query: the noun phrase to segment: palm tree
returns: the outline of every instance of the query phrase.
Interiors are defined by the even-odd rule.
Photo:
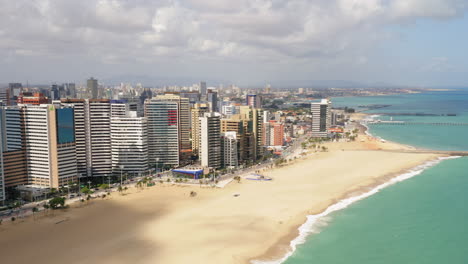
[[[47,215],[48,212],[49,207],[50,208],[49,204],[45,204],[43,205],[44,211]]]
[[[39,211],[37,207],[33,207],[32,210],[33,216],[34,221],[35,219],[35,213]]]

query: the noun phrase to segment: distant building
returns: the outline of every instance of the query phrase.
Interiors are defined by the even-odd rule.
[[[210,108],[211,112],[218,112],[218,101],[217,92],[210,90],[209,91],[207,94],[207,100],[210,104]]]
[[[283,146],[284,144],[284,125],[280,123],[274,123],[271,129],[273,130],[271,134],[273,136],[272,145],[275,146]]]
[[[261,96],[256,94],[251,94],[246,96],[246,105],[255,108],[260,108],[262,107]]]
[[[206,82],[200,82],[200,93],[202,98],[206,98],[207,92],[207,87]]]
[[[9,85],[5,92],[4,96],[5,102],[6,105],[9,106],[17,105],[17,101],[18,97],[22,94],[23,90],[23,87],[21,83],[9,83]]]
[[[201,137],[200,151],[200,155],[201,165],[204,167],[221,168],[222,164],[222,157],[220,125],[220,113],[205,113],[203,117],[200,117]]]
[[[76,87],[75,83],[66,83],[62,85],[65,91],[65,96],[60,97],[62,98],[77,98]]]
[[[91,99],[97,99],[98,97],[98,81],[92,77],[91,78],[87,80],[87,89],[88,93],[91,97]]]
[[[41,93],[34,93],[28,92],[24,92],[18,97],[17,102],[19,104],[25,104],[36,105],[47,104],[49,101],[50,100]]]
[[[311,103],[312,123],[312,137],[328,137],[328,130],[331,125],[331,101],[326,99],[322,99],[319,103]]]
[[[225,105],[223,106],[222,107],[222,114],[227,117],[231,117],[232,115],[236,114],[236,107],[233,105]]]

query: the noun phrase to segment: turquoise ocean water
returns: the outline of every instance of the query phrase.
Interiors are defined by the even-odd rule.
[[[386,187],[363,199],[351,204],[344,209],[332,212],[323,217],[319,217],[314,227],[304,226],[302,231],[309,234],[284,263],[289,264],[337,264],[341,263],[352,264],[383,264],[406,263],[436,264],[443,263],[457,264],[468,263],[468,157],[444,160],[437,164],[427,164],[418,168],[414,172],[401,176],[401,181]],[[456,114],[456,116],[393,116],[393,120],[400,120],[424,122],[468,122],[468,90],[447,92],[434,92],[419,94],[371,97],[337,98],[333,100],[333,105],[353,107],[371,104],[389,104],[391,107],[369,111],[371,113],[409,113]],[[370,127],[370,132],[385,139],[428,149],[455,150],[468,150],[468,126],[437,126],[425,125],[403,126],[382,125]],[[391,116],[381,116],[380,119],[389,119]]]

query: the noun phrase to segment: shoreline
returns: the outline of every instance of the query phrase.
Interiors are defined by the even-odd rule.
[[[272,247],[277,249],[270,249],[264,254],[258,257],[250,259],[248,263],[255,264],[280,264],[285,262],[297,250],[297,246],[304,244],[310,236],[320,232],[321,231],[314,231],[315,226],[320,222],[321,218],[328,216],[332,213],[345,209],[350,206],[375,194],[386,188],[414,177],[435,166],[445,160],[461,158],[457,156],[450,156],[448,157],[440,157],[429,160],[412,168],[400,171],[391,175],[382,176],[373,183],[366,186],[363,186],[356,190],[352,190],[345,194],[340,198],[331,203],[321,210],[314,214],[306,215],[306,221],[296,227],[292,228],[293,232],[278,241],[276,245]],[[289,243],[289,250],[285,252],[281,252],[280,248],[286,248],[286,243]]]
[[[436,154],[422,154],[376,151],[368,151],[375,147],[388,148],[390,144],[362,142],[335,142],[324,144],[330,147],[330,152],[314,152],[310,149],[306,157],[300,158],[284,166],[266,170],[265,174],[274,180],[270,182],[254,182],[243,179],[241,183],[232,182],[222,189],[200,188],[193,186],[157,186],[141,191],[131,188],[129,195],[113,195],[107,200],[92,201],[90,205],[59,212],[54,216],[44,216],[33,222],[30,218],[22,223],[0,226],[0,243],[9,243],[10,250],[0,248],[0,253],[6,259],[27,262],[50,254],[50,247],[60,251],[50,263],[61,263],[64,259],[70,263],[80,263],[74,254],[81,251],[90,251],[87,262],[102,263],[164,263],[173,264],[190,262],[211,264],[218,263],[248,263],[252,260],[280,258],[291,250],[291,242],[300,235],[299,227],[308,222],[308,216],[319,214],[340,201],[367,191],[423,163],[441,156]],[[19,257],[11,254],[27,246],[31,250]],[[191,199],[189,194],[193,189],[199,194]],[[102,255],[98,252],[113,252],[111,257]],[[49,236],[46,243],[39,242],[45,235]],[[80,248],[71,252],[65,250],[71,247]],[[93,236],[93,243],[89,243],[88,236]],[[233,193],[240,193],[239,197],[233,197]],[[55,224],[64,218],[68,221]],[[68,237],[74,237],[73,241],[67,241]],[[134,260],[144,254],[145,258]],[[119,230],[118,234],[111,230]],[[127,245],[135,245],[127,249]]]

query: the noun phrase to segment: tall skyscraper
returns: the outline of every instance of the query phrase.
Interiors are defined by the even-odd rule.
[[[230,168],[234,168],[238,167],[239,163],[238,162],[238,148],[237,150],[238,143],[237,136],[236,132],[226,132],[222,134],[222,145],[223,167]]]
[[[78,174],[82,177],[105,177],[112,174],[111,134],[110,126],[111,118],[111,104],[110,100],[104,99],[67,99],[60,101],[64,104],[70,104],[74,105],[75,112],[76,150],[76,157],[78,169]]]
[[[204,167],[221,168],[222,164],[222,156],[220,126],[220,117],[221,117],[219,113],[205,113],[203,117],[200,118],[201,135],[200,154],[201,165]]]
[[[22,94],[23,90],[23,87],[21,83],[9,83],[9,85],[5,93],[6,105],[13,106],[13,105],[17,105],[17,101],[18,97]]]
[[[210,90],[209,90],[207,94],[207,100],[210,104],[211,112],[219,112],[218,107],[218,101],[217,92]]]
[[[206,82],[200,82],[200,93],[202,98],[205,99],[207,94],[207,87]]]
[[[112,167],[115,175],[123,172],[135,175],[140,175],[148,171],[148,153],[147,130],[147,122],[146,117],[138,117],[136,111],[126,111],[125,115],[113,116],[111,119],[111,135],[112,157]]]
[[[97,99],[98,97],[98,81],[92,77],[91,78],[87,80],[87,89],[88,93],[91,97],[93,99]]]
[[[162,98],[154,99],[155,98],[145,101],[145,117],[147,117],[148,135],[148,155],[150,164],[158,164],[169,166],[179,166],[180,162],[180,140],[179,133],[180,128],[179,121],[179,112],[180,104],[176,101],[166,100],[162,100]]]
[[[63,85],[65,92],[66,96],[61,98],[76,98],[77,94],[76,91],[76,87],[75,83],[65,83]]]
[[[26,151],[26,158],[28,173],[28,183],[34,185],[49,188],[57,188],[77,180],[77,168],[74,129],[74,110],[72,106],[58,106],[50,104],[48,105],[21,105],[21,109],[24,120],[24,131]]]
[[[328,130],[331,125],[331,101],[326,99],[322,99],[320,103],[311,103],[312,121],[312,137],[328,137]]]
[[[24,130],[23,120],[20,106],[6,106],[0,108],[0,119],[2,148],[3,170],[4,187],[15,187],[21,185],[26,185],[28,182],[27,166],[26,161],[25,145],[23,144],[24,136],[23,130]]]
[[[49,98],[52,100],[58,100],[60,99],[59,86],[56,84],[52,84],[49,93]]]
[[[221,133],[232,132],[236,132],[236,136],[238,141],[238,154],[239,162],[247,162],[255,160],[255,137],[253,131],[253,124],[251,120],[244,119],[239,115],[235,115],[228,119],[221,119]]]
[[[195,155],[199,155],[200,143],[200,119],[198,119],[204,115],[204,113],[210,112],[209,105],[210,104],[199,103],[194,105],[194,106],[191,110],[191,124],[192,152]]]

